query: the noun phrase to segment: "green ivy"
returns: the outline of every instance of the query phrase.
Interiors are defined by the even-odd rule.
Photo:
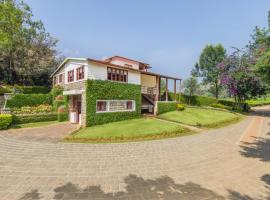
[[[19,108],[25,106],[37,106],[43,104],[47,104],[51,105],[52,101],[52,96],[49,94],[15,94],[11,99],[7,100],[7,102],[6,107],[11,108]]]
[[[175,102],[157,102],[157,113],[158,115],[161,114],[172,111],[176,110],[177,106],[177,103]]]
[[[141,86],[136,84],[120,83],[115,82],[100,80],[87,80],[86,85],[86,114],[87,112],[86,121],[86,125],[89,126],[111,122],[129,119],[140,117],[141,111]],[[132,112],[124,112],[102,113],[96,113],[96,100],[134,100],[136,103],[136,110]]]

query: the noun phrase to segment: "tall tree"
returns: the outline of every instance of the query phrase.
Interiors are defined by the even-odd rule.
[[[50,35],[45,29],[41,21],[34,21],[32,12],[29,6],[22,1],[10,0],[0,0],[0,77],[0,82],[11,84],[35,84],[42,76],[45,81],[39,84],[49,84],[49,74],[54,69],[58,62],[55,48],[57,40],[50,36]]]
[[[208,45],[203,49],[199,59],[199,63],[196,63],[195,67],[192,73],[198,75],[196,76],[203,77],[203,79],[204,83],[208,83],[214,86],[215,90],[215,97],[218,98],[219,96],[219,90],[221,86],[220,83],[220,72],[217,65],[224,59],[226,55],[226,51],[224,47],[220,44],[216,45]]]

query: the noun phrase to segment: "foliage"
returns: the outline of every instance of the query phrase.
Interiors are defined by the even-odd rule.
[[[9,128],[8,127],[12,122],[12,115],[8,114],[0,114],[0,130],[3,129]]]
[[[0,95],[3,95],[5,93],[11,93],[11,90],[10,89],[6,87],[0,86]]]
[[[47,104],[40,104],[42,105],[34,106],[24,106],[20,108],[12,108],[12,114],[29,114],[44,113],[48,113],[52,112],[52,106]]]
[[[177,106],[176,108],[177,103],[175,102],[164,102],[160,101],[158,102],[157,103],[157,113],[158,115],[168,112],[176,110]]]
[[[87,80],[86,85],[86,114],[87,112],[86,120],[87,126],[90,126],[98,124],[105,124],[103,123],[118,121],[128,119],[136,118],[140,116],[141,112],[141,86],[134,84],[126,84],[108,81],[100,80]],[[126,112],[100,113],[96,113],[96,100],[134,100],[136,104],[135,111]]]
[[[232,110],[232,107],[228,106],[218,103],[215,103],[211,105],[212,106],[210,107],[223,109]]]
[[[53,102],[53,110],[57,111],[60,106],[62,106],[66,105],[66,101],[64,100],[56,100],[54,101]]]
[[[198,106],[209,106],[215,103],[218,103],[218,100],[210,97],[200,96],[191,96],[191,97],[187,95],[183,95],[183,93],[180,97],[180,101],[181,103],[193,105]]]
[[[158,116],[159,118],[175,122],[178,122],[189,125],[207,127],[212,127],[219,126],[226,123],[234,121],[236,121],[239,119],[239,115],[226,111],[207,109],[208,108],[194,107],[186,107],[185,111],[180,112],[176,111],[169,112]]]
[[[66,141],[79,142],[117,142],[136,141],[143,140],[158,139],[172,137],[187,135],[193,133],[188,130],[184,128],[179,125],[151,118],[140,118],[138,119],[125,120],[123,121],[110,123],[84,128],[80,130],[74,134],[65,139]]]
[[[0,30],[0,80],[5,83],[12,84],[19,83],[25,85],[50,85],[50,74],[55,67],[59,62],[56,56],[56,51],[55,49],[57,40],[50,36],[50,35],[45,29],[42,22],[33,20],[33,15],[29,6],[20,0],[0,0],[0,19],[1,23]]]
[[[251,57],[249,53],[245,51],[241,51],[237,49],[236,51],[229,56],[222,62],[219,65],[221,73],[221,82],[228,90],[231,96],[233,96],[238,103],[242,103],[249,99],[253,97],[258,96],[265,94],[266,90],[265,86],[264,86],[262,81],[256,74],[253,69],[253,66],[251,61]]]
[[[22,93],[25,94],[45,94],[49,93],[49,88],[45,86],[40,86],[34,85],[36,86],[24,86],[20,87],[22,88]]]
[[[218,64],[224,59],[226,54],[226,50],[224,48],[221,44],[219,44],[215,46],[213,45],[208,45],[203,49],[199,59],[199,63],[196,63],[195,68],[192,73],[194,76],[194,74],[198,76],[203,77],[203,82],[212,84],[215,88],[215,97],[218,98],[219,94],[220,85],[219,80],[220,76],[220,72],[218,68]]]
[[[24,106],[37,106],[43,104],[47,104],[51,105],[52,101],[51,95],[49,94],[15,94],[11,99],[7,100],[6,108],[20,108]]]
[[[58,121],[60,122],[64,121],[68,121],[69,116],[68,113],[68,112],[65,106],[63,105],[59,107],[58,110],[58,114],[57,112],[58,116]]]
[[[31,123],[36,122],[49,121],[53,121],[57,120],[57,114],[55,113],[47,113],[45,114],[29,114],[17,115],[13,115],[13,124],[18,124]]]
[[[52,96],[52,99],[55,100],[57,96],[62,95],[63,95],[63,89],[64,91],[63,87],[59,86],[56,86],[52,88],[50,92]]]
[[[176,108],[178,111],[182,111],[185,110],[185,105],[183,104],[179,104],[179,102],[176,106]]]
[[[184,88],[184,93],[187,95],[189,95],[189,97],[193,96],[196,91],[198,88],[197,78],[193,77],[191,77],[189,78],[185,80],[184,80],[183,84]],[[189,103],[190,105],[190,102]]]
[[[264,96],[266,97],[255,98],[248,100],[247,99],[247,103],[251,106],[255,106],[268,105],[270,104],[270,96]]]

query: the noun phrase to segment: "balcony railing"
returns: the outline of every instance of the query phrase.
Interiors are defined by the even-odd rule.
[[[156,87],[153,87],[141,86],[141,93],[143,94],[156,95],[157,94],[157,90]]]

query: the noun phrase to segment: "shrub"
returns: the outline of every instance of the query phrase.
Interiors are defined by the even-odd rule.
[[[181,103],[188,104],[196,106],[209,106],[215,103],[218,103],[218,100],[210,97],[200,96],[191,96],[191,97],[187,95],[184,95],[182,94],[179,99]]]
[[[12,115],[8,114],[0,114],[0,130],[3,129],[9,128],[8,127],[12,122]]]
[[[66,107],[65,109],[65,105],[64,107],[63,105],[59,107],[58,110],[58,121],[60,122],[69,120],[68,119],[68,113]]]
[[[7,100],[7,102],[6,107],[11,108],[20,108],[24,106],[35,106],[43,104],[50,104],[52,103],[52,99],[50,94],[15,94],[11,99]]]
[[[212,104],[211,107],[216,108],[225,109],[230,110],[233,108],[229,106],[228,106],[218,103],[216,104]]]
[[[23,94],[45,94],[49,93],[49,88],[44,86],[22,86],[20,89]]]
[[[54,86],[56,87],[53,87],[50,93],[51,93],[52,97],[52,98],[54,101],[56,97],[60,95],[63,95],[63,87],[59,86]]]
[[[157,102],[157,113],[158,115],[161,114],[168,112],[173,111],[177,109],[177,103],[175,102],[163,102],[159,101],[161,102]]]
[[[31,114],[17,115],[13,115],[13,119],[12,123],[15,124],[20,124],[29,123],[45,121],[53,121],[57,120],[57,114],[55,113],[48,113],[44,114]]]
[[[63,95],[59,95],[55,97],[55,100],[62,101],[60,100],[64,100],[64,96]]]
[[[64,105],[67,103],[63,100],[55,100],[53,103],[53,108],[56,112],[57,111],[59,107]]]
[[[52,112],[52,107],[51,105],[43,104],[42,105],[30,107],[31,106],[24,106],[20,108],[13,108],[12,111],[13,114],[27,114],[44,113],[48,113]]]
[[[134,84],[126,84],[108,81],[98,80],[87,80],[86,85],[86,125],[90,126],[98,124],[104,124],[104,123],[117,121],[135,118],[139,117],[141,113],[141,86]],[[134,100],[136,104],[136,111],[124,112],[102,113],[96,113],[96,100]]]
[[[12,91],[12,90],[6,87],[0,86],[0,95],[3,95],[5,93],[11,93]]]
[[[177,104],[176,107],[178,111],[182,111],[185,110],[185,105],[183,104]]]

